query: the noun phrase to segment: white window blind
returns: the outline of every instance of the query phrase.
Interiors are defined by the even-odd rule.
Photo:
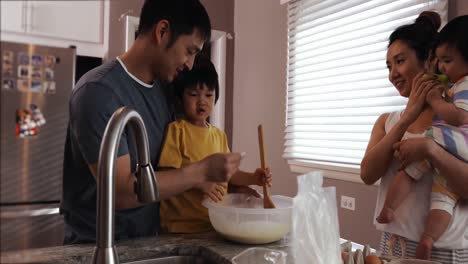
[[[358,168],[365,151],[373,125],[381,113],[403,109],[406,104],[406,99],[401,97],[389,81],[385,60],[389,35],[400,25],[412,23],[423,10],[434,10],[441,15],[443,23],[446,24],[448,5],[446,0],[403,0],[399,1],[379,0],[293,0],[288,3],[288,81],[287,110],[284,157],[293,165],[308,163],[345,167]]]

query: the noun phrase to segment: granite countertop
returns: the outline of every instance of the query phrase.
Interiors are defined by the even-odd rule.
[[[293,259],[290,239],[288,236],[276,242],[262,245],[248,245],[231,242],[224,239],[214,231],[209,233],[177,235],[171,234],[123,241],[119,241],[116,246],[119,257],[120,263],[159,257],[184,255],[193,256],[201,256],[214,263],[231,263],[232,258],[243,251],[251,247],[263,247],[285,251],[287,254],[287,263],[294,263]],[[83,244],[81,245],[76,245],[44,248],[19,251],[2,252],[0,262],[3,263],[68,263],[72,264],[77,263],[90,263],[94,248],[94,244]]]

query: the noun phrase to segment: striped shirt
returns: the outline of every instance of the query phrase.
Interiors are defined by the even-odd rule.
[[[403,237],[397,237],[400,239],[396,239],[392,251],[389,242],[392,234],[383,231],[382,236],[380,243],[380,251],[382,256],[393,256],[400,257],[404,256],[408,258],[414,258],[418,242],[412,241],[407,239]],[[449,249],[443,249],[433,248],[431,255],[431,260],[439,262],[443,264],[468,264],[468,248],[451,250]]]
[[[468,75],[462,78],[455,83],[451,89],[453,92],[453,102],[457,107],[465,110],[468,111]]]
[[[419,241],[421,235],[424,231],[426,217],[430,208],[430,196],[433,182],[432,177],[428,174],[420,179],[417,184],[413,185],[412,191],[408,196],[403,204],[394,212],[395,216],[394,221],[388,224],[380,224],[374,220],[377,229],[381,231],[403,236],[412,241]],[[455,206],[452,220],[442,236],[434,243],[434,248],[455,249],[468,249],[468,202],[462,200]],[[382,177],[379,187],[376,204],[376,208],[374,216],[376,218],[382,209],[387,193],[389,187],[397,174],[400,165],[398,159],[394,158]],[[385,124],[385,130],[387,134],[401,117],[401,112],[391,112],[388,117]],[[425,135],[406,132],[401,140],[422,137]]]
[[[436,142],[458,158],[468,162],[468,124],[464,124],[458,127],[449,124],[438,116],[435,116],[433,125],[426,134],[427,137],[433,138]],[[448,92],[449,96],[454,105],[458,108],[468,111],[468,76],[465,76],[455,83],[452,88]]]

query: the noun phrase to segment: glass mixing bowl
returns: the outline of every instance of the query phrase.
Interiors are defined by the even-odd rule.
[[[262,244],[269,243],[280,240],[291,230],[293,199],[289,197],[277,195],[271,196],[276,208],[272,209],[263,209],[263,199],[243,194],[228,194],[223,197],[223,201],[216,203],[208,198],[203,201],[203,205],[208,208],[210,220],[215,230],[228,240],[250,244]]]

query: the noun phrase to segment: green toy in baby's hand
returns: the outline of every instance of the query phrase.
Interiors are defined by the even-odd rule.
[[[449,83],[449,79],[447,75],[443,74],[432,74],[432,76],[434,76],[442,85],[447,86]],[[424,74],[424,76],[429,76],[428,74]]]
[[[449,79],[447,75],[443,74],[434,74],[434,75],[438,81],[440,81],[442,85],[447,86],[449,82]]]

